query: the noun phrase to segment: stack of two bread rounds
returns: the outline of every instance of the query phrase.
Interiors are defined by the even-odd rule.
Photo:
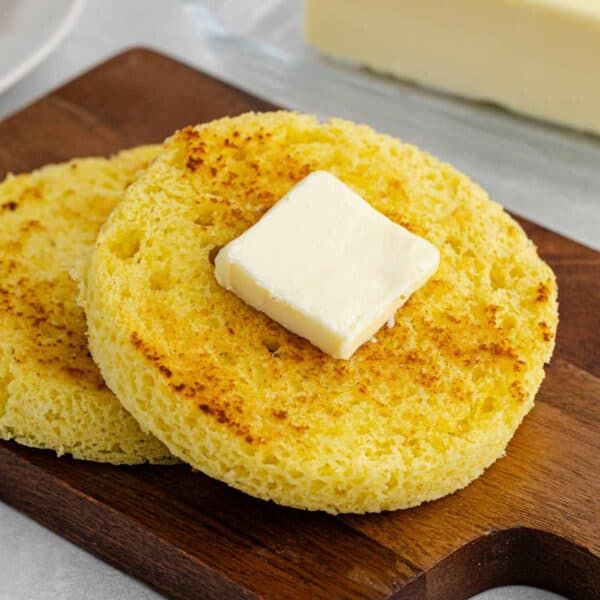
[[[338,118],[322,124],[312,117],[283,111],[227,118],[179,131],[166,141],[157,157],[129,189],[102,229],[82,278],[82,302],[86,311],[91,351],[109,387],[142,426],[163,442],[174,455],[205,473],[253,495],[290,506],[335,512],[368,512],[412,506],[447,494],[468,484],[501,455],[532,403],[553,348],[557,321],[556,278],[517,223],[466,177],[413,147]],[[249,228],[299,181],[315,170],[331,171],[385,216],[432,242],[441,252],[440,270],[397,312],[395,328],[382,328],[375,343],[362,346],[349,361],[335,360],[220,287],[214,277],[214,257],[220,248]]]
[[[555,278],[517,223],[465,176],[414,148],[366,127],[336,119],[320,124],[315,118],[286,111],[228,118],[179,131],[165,142],[156,157],[128,188],[99,234],[90,257],[80,272],[80,301],[86,313],[90,350],[108,386],[145,431],[151,432],[177,457],[208,474],[252,495],[290,506],[332,512],[367,512],[413,506],[463,488],[499,457],[532,404],[553,348],[558,317]],[[438,272],[396,314],[396,326],[379,331],[376,344],[365,344],[348,361],[336,360],[253,309],[215,282],[213,259],[220,248],[249,228],[300,180],[315,170],[329,170],[386,216],[433,243],[442,253]]]

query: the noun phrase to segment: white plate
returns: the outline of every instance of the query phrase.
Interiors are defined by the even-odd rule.
[[[15,83],[40,63],[58,45],[73,26],[85,0],[0,0],[0,93]]]

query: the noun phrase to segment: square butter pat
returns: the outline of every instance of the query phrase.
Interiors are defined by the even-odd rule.
[[[385,323],[394,317],[396,310],[438,269],[439,252],[433,245],[396,224],[377,211],[335,176],[325,171],[315,171],[300,182],[254,225],[223,248],[215,259],[215,275],[218,283],[258,310],[262,311],[289,330],[307,339],[323,351],[336,358],[347,359]]]

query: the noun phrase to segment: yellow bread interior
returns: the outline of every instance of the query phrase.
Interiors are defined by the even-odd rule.
[[[157,146],[147,146],[123,152],[111,159],[94,158],[74,160],[68,163],[48,166],[29,174],[9,175],[0,185],[0,439],[11,439],[29,446],[51,449],[60,455],[67,452],[77,458],[114,463],[173,462],[169,452],[156,438],[143,432],[106,386],[88,351],[84,313],[76,302],[78,288],[69,273],[91,248],[101,225],[120,198],[125,188],[157,154]]]
[[[556,279],[520,226],[467,177],[412,146],[339,118],[320,124],[316,118],[284,111],[227,118],[179,131],[166,142],[158,158],[128,191],[101,231],[84,277],[83,301],[87,313],[90,348],[108,384],[139,422],[165,443],[174,454],[204,472],[250,494],[290,506],[332,512],[369,512],[413,506],[463,488],[503,453],[508,442],[531,406],[553,349],[558,318]],[[379,330],[376,343],[365,343],[348,362],[333,359],[221,288],[215,280],[213,262],[218,249],[246,230],[308,173],[320,169],[331,171],[386,216],[433,243],[442,252],[438,272],[397,312],[395,328]]]

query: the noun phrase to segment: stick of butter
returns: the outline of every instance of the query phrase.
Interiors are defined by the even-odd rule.
[[[600,0],[307,0],[305,4],[305,34],[307,41],[329,55],[353,60],[378,71],[472,98],[493,101],[513,110],[600,134]]]
[[[253,226],[220,250],[215,261],[215,276],[219,284],[256,309],[263,312],[292,332],[307,339],[323,351],[336,358],[347,359],[385,323],[393,318],[396,311],[438,268],[439,252],[432,244],[393,222],[377,211],[335,176],[325,171],[315,171],[300,182]]]

